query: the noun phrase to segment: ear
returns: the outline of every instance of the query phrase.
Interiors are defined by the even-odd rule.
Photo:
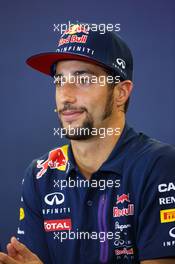
[[[125,105],[126,102],[130,96],[131,93],[133,88],[133,84],[132,81],[128,80],[124,81],[123,81],[117,84],[115,88],[116,88],[115,91],[115,101],[117,105],[118,108],[120,108],[120,107]]]

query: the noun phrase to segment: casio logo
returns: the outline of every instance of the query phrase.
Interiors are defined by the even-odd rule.
[[[46,195],[44,199],[45,203],[52,206],[55,205],[59,205],[63,203],[65,199],[64,194],[59,192],[54,192],[56,193],[51,193]]]
[[[171,182],[167,184],[166,183],[160,184],[158,186],[158,191],[161,192],[168,192],[172,190],[175,191],[175,184],[172,182]]]

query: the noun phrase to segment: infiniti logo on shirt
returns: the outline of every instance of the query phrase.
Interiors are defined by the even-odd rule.
[[[65,199],[64,195],[62,194],[64,193],[56,192],[55,193],[51,193],[46,195],[44,199],[45,203],[49,205],[59,205],[63,203]]]
[[[169,235],[174,238],[175,238],[175,227],[174,227],[169,231]]]

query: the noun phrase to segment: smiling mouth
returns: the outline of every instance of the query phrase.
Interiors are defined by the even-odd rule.
[[[73,121],[80,117],[80,115],[84,113],[84,110],[66,110],[61,113],[64,120],[65,121],[70,122],[68,121]]]

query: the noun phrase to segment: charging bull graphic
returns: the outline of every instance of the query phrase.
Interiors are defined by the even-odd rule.
[[[129,194],[123,194],[119,196],[117,196],[117,200],[116,204],[120,203],[124,204],[122,203],[127,202],[129,203],[130,202],[129,198]]]
[[[72,26],[64,32],[60,39],[58,43],[58,47],[59,47],[66,44],[72,43],[85,44],[87,41],[89,32],[86,28],[85,26],[76,24]],[[79,34],[80,32],[80,36]]]
[[[66,30],[65,30],[62,36],[62,37],[69,34],[70,35],[77,34],[75,33],[80,33],[89,34],[89,27],[88,29],[85,25],[81,24],[75,24],[71,26]]]
[[[68,145],[66,145],[60,148],[55,149],[49,152],[48,158],[46,161],[42,160],[38,160],[37,163],[37,168],[42,169],[37,173],[36,178],[38,179],[42,177],[44,175],[48,168],[52,169],[56,169],[64,171],[66,170],[66,166],[68,161],[68,154],[67,156]]]

